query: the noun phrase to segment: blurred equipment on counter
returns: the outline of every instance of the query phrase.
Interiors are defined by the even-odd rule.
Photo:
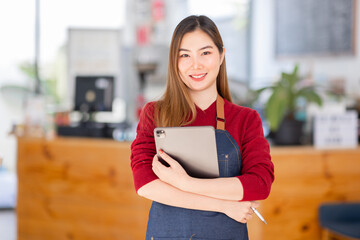
[[[145,100],[144,93],[147,80],[148,76],[149,75],[154,73],[156,69],[157,65],[156,63],[146,63],[140,64],[141,63],[137,64],[137,68],[139,76],[140,83],[139,86],[139,91],[138,95],[136,99],[136,113],[137,119],[139,119],[142,109],[144,106],[146,101]]]
[[[114,76],[76,76],[75,97],[75,105],[74,110],[77,110],[83,113],[89,113],[89,114],[100,111],[112,111],[112,105],[114,98]]]
[[[115,129],[125,129],[130,124],[124,123],[119,123],[98,121],[96,118],[96,114],[103,112],[110,112],[113,110],[114,94],[114,76],[77,76],[75,86],[74,107],[74,111],[80,112],[80,117],[79,121],[70,121],[69,115],[72,113],[61,112],[63,113],[57,113],[56,120],[57,126],[57,132],[59,136],[93,137],[98,138],[114,138],[113,133]]]

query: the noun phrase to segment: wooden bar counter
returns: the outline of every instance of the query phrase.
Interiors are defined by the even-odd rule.
[[[19,240],[82,240],[101,239],[136,240],[144,239],[148,212],[151,202],[136,195],[133,185],[130,163],[130,143],[123,143],[110,140],[71,138],[58,138],[51,140],[28,138],[18,138],[18,194],[17,215]],[[251,240],[290,239],[320,239],[317,211],[322,202],[360,201],[360,148],[348,150],[317,150],[312,147],[275,147],[270,150],[275,167],[275,179],[269,199],[261,202],[259,210],[267,221],[266,226],[255,216],[248,224]]]
[[[17,206],[18,240],[58,240],[98,239],[110,240],[114,239],[121,240],[144,239],[145,235],[148,212],[151,202],[138,196],[135,192],[130,165],[130,143],[125,143],[108,140],[72,138],[59,138],[49,141],[42,139],[18,138],[18,160],[17,164],[18,176],[18,202]]]
[[[318,221],[318,207],[325,202],[360,202],[360,147],[355,149],[331,150],[319,150],[306,146],[301,146],[297,147],[275,147],[271,148],[271,154],[275,169],[275,178],[270,195],[265,201],[262,201],[259,210],[267,221],[267,226],[255,217],[249,223],[250,240],[255,240],[302,240],[321,239],[320,228]]]

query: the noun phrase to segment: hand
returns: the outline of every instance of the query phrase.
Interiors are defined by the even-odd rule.
[[[257,208],[260,204],[256,202],[247,201],[243,202],[231,201],[226,201],[225,203],[224,201],[223,211],[221,211],[229,217],[239,222],[244,223],[245,223],[252,218],[252,214],[254,213],[251,207]]]
[[[154,156],[153,161],[152,168],[154,172],[159,178],[161,180],[177,188],[182,189],[182,188],[191,177],[190,177],[179,163],[164,152],[161,150],[159,150],[159,154],[162,159],[170,165],[169,167],[164,166],[159,160],[157,155]]]

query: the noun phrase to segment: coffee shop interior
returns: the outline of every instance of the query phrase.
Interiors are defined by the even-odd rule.
[[[268,198],[259,202],[258,210],[266,220],[266,225],[256,216],[248,222],[249,236],[251,240],[290,239],[360,239],[360,37],[360,5],[358,0],[124,0],[61,1],[50,0],[14,0],[0,3],[1,33],[0,86],[0,240],[30,239],[105,239],[136,240],[145,238],[147,219],[151,201],[136,195],[130,164],[130,146],[136,135],[136,128],[142,108],[148,101],[155,101],[161,97],[166,85],[169,46],[174,28],[184,17],[191,15],[206,15],[215,22],[223,38],[230,90],[234,103],[255,109],[262,118],[264,134],[270,145],[270,150],[275,169],[275,180]]]

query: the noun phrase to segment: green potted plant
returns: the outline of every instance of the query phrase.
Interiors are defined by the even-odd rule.
[[[298,108],[298,103],[301,98],[305,99],[307,103],[313,102],[321,106],[323,101],[316,91],[314,86],[301,86],[301,79],[298,74],[298,65],[296,65],[291,73],[282,72],[281,77],[277,82],[270,86],[257,90],[257,97],[265,90],[271,90],[271,94],[265,106],[265,116],[269,125],[270,131],[273,135],[275,143],[281,145],[295,145],[300,144],[300,141],[302,134],[303,121],[300,121],[295,118]]]
[[[48,79],[42,79],[37,82],[34,64],[29,62],[24,62],[19,65],[19,69],[24,75],[27,78],[28,82],[26,85],[10,84],[5,84],[0,87],[0,95],[4,95],[6,97],[11,98],[10,100],[21,103],[17,105],[22,105],[25,100],[31,96],[38,94],[50,98],[53,102],[58,103],[60,102],[60,98],[56,91],[56,86],[57,82],[56,79],[46,78]]]

